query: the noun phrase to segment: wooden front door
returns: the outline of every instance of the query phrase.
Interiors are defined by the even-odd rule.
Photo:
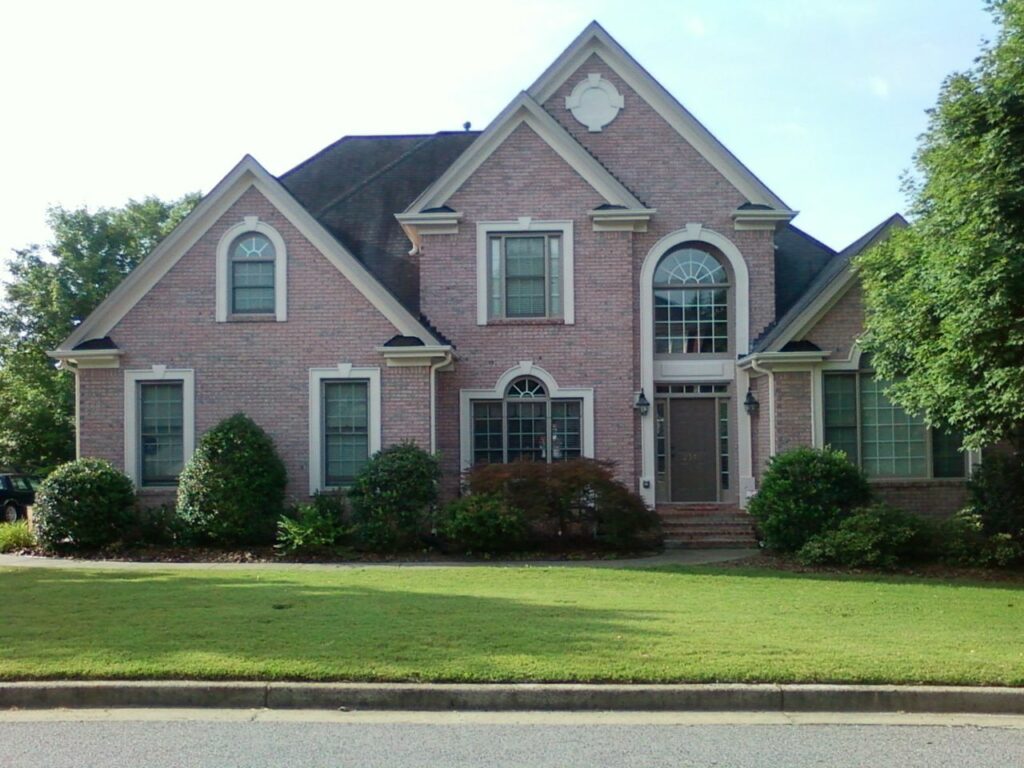
[[[717,467],[718,459],[716,409],[716,400],[711,398],[672,399],[670,409],[670,473],[671,501],[676,502],[714,502],[718,500],[718,486]]]

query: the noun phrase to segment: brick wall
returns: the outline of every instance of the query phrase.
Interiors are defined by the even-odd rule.
[[[80,372],[81,454],[106,458],[121,467],[124,461],[123,409],[124,369],[144,369],[156,364],[195,370],[197,438],[221,419],[242,410],[271,434],[288,470],[290,497],[303,497],[308,491],[308,369],[345,363],[382,368],[382,440],[384,445],[407,439],[429,448],[429,384],[427,368],[388,368],[376,348],[397,332],[363,295],[255,189],[250,189],[216,222],[143,299],[113,329],[110,335],[124,352],[121,370],[84,370]],[[288,247],[288,322],[215,322],[215,258],[217,243],[225,230],[254,214],[277,229]],[[160,493],[148,497],[160,501]]]
[[[805,334],[805,339],[813,342],[820,348],[831,353],[829,360],[848,360],[855,341],[864,329],[864,315],[862,291],[859,282],[855,282],[833,307],[827,312],[809,332]]]
[[[775,372],[776,420],[776,451],[780,453],[799,447],[812,445],[811,382],[811,373],[802,372]]]

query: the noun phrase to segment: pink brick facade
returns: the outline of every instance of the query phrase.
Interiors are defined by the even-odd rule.
[[[339,234],[332,207],[354,195],[354,216],[375,218],[374,228],[398,228],[394,215],[474,152],[492,129],[420,180],[407,199],[391,190],[376,209],[368,191],[426,150],[411,137],[392,137],[401,147],[390,154],[382,138],[358,165],[360,178],[338,180],[317,170],[308,189],[282,178],[289,191],[275,202],[252,187],[204,229],[164,276],[105,333],[121,352],[116,368],[79,369],[79,452],[125,465],[125,372],[161,366],[195,372],[195,436],[242,409],[270,433],[287,465],[290,497],[305,497],[310,483],[310,370],[349,365],[380,370],[382,446],[409,440],[440,454],[447,493],[456,492],[472,441],[468,393],[492,392],[509,369],[539,369],[557,388],[586,393],[593,410],[583,425],[595,457],[615,463],[619,477],[651,503],[667,501],[660,472],[682,473],[676,455],[715,451],[715,492],[699,500],[741,506],[755,489],[772,454],[821,441],[820,376],[830,364],[847,360],[864,322],[859,288],[855,284],[808,327],[799,340],[821,354],[800,364],[757,363],[758,342],[776,326],[786,309],[778,300],[779,234],[792,214],[759,181],[743,182],[745,170],[725,152],[714,163],[700,147],[714,140],[688,137],[631,84],[648,77],[626,58],[607,52],[581,57],[533,107],[546,113],[545,123],[520,122],[445,198],[412,213],[451,219],[436,228],[410,226],[397,243]],[[526,222],[571,222],[574,322],[546,319],[478,322],[478,259],[485,226],[514,229]],[[644,344],[651,336],[652,267],[668,249],[689,245],[714,253],[728,272],[729,349],[726,353],[655,355]],[[257,217],[279,233],[287,247],[287,321],[217,322],[216,257],[222,234],[248,217]],[[381,346],[394,336],[408,337],[377,299],[345,277],[302,217],[309,215],[360,259],[378,258],[381,292],[402,295],[410,323],[424,322],[415,340],[431,351],[421,360],[396,367]],[[613,86],[624,107],[599,131],[588,130],[565,105],[579,82],[596,75]],[[962,492],[962,483],[879,483],[885,497],[926,514],[945,514]],[[655,406],[676,398],[714,399],[714,424],[704,421],[701,434],[684,422],[668,426],[664,445],[656,440]],[[622,185],[647,217],[635,227],[598,227],[593,211],[629,207],[610,203],[607,189]],[[310,188],[333,185],[341,191],[312,206]],[[749,212],[778,215],[766,225],[740,225]],[[601,166],[595,172],[564,148],[567,141]],[[653,407],[643,416],[634,406],[641,390]],[[749,417],[742,404],[748,391],[760,405]],[[146,492],[153,503],[171,498],[166,492]],[[669,469],[657,469],[660,450],[665,451]],[[403,274],[401,286],[386,283]]]

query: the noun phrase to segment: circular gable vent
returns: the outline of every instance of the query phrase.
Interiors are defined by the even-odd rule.
[[[592,73],[577,85],[566,99],[566,108],[571,111],[576,120],[587,127],[590,132],[599,132],[606,126],[612,122],[624,106],[624,99],[612,83],[605,79],[599,74]]]

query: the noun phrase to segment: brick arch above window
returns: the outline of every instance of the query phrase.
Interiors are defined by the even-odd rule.
[[[284,240],[278,231],[268,223],[255,216],[246,216],[242,221],[227,229],[219,239],[216,255],[216,322],[226,322],[232,319],[231,284],[231,248],[239,237],[250,232],[261,234],[267,238],[274,247],[274,312],[270,313],[277,322],[287,321],[287,248]]]

